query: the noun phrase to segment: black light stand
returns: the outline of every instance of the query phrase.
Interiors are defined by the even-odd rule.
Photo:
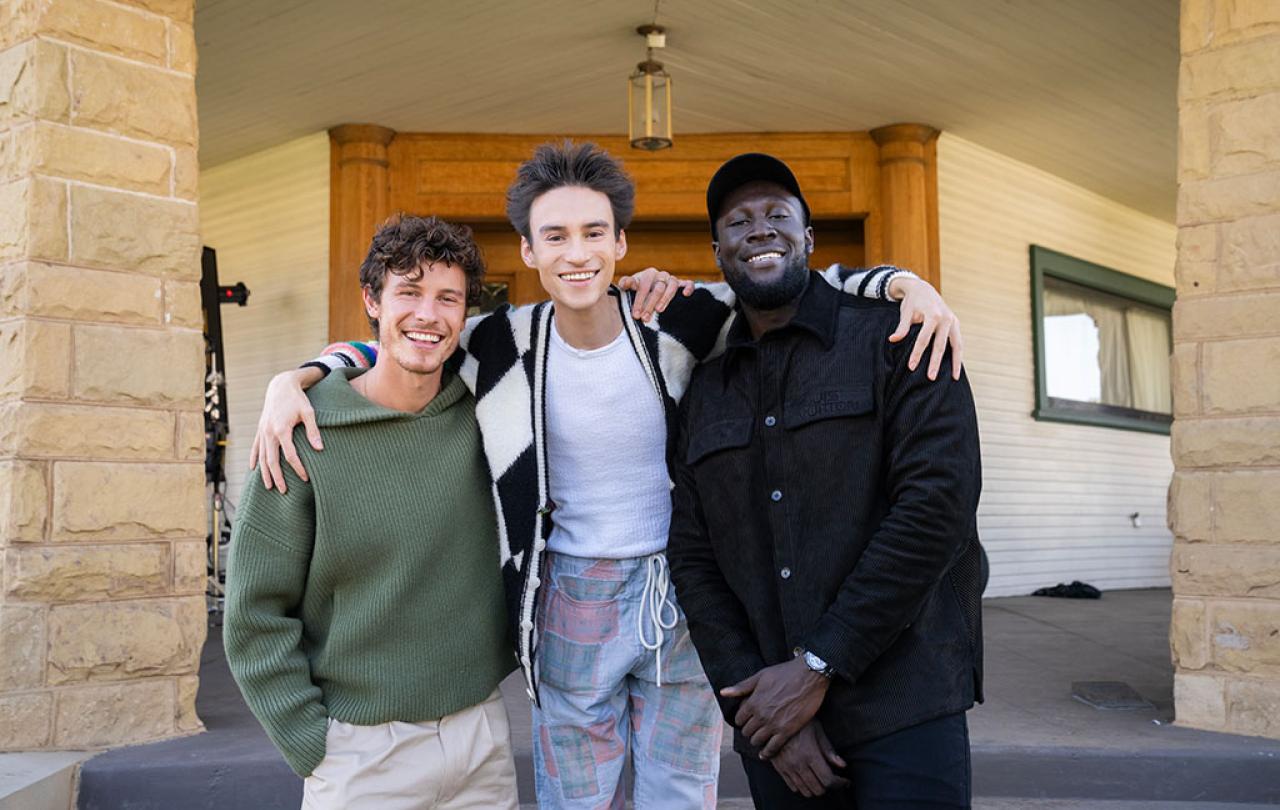
[[[225,599],[225,577],[222,564],[222,550],[229,543],[231,522],[227,514],[230,505],[226,500],[225,457],[229,427],[226,402],[225,365],[220,307],[229,303],[246,306],[250,291],[243,282],[230,286],[219,286],[216,251],[204,246],[202,253],[201,295],[204,320],[206,367],[204,415],[206,484],[210,506],[210,524],[207,536],[207,570],[208,580],[206,592],[209,612],[220,619]]]

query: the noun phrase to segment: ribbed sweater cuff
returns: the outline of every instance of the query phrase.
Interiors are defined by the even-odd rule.
[[[276,741],[290,767],[300,776],[305,778],[311,774],[326,756],[327,718],[321,717],[316,720],[309,720],[295,729],[279,730]]]

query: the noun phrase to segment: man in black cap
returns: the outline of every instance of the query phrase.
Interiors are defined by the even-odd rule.
[[[714,176],[706,192],[716,261],[736,294],[740,315],[729,330],[725,355],[697,368],[682,405],[680,438],[673,471],[675,505],[668,551],[672,574],[699,655],[734,732],[757,807],[903,808],[969,807],[970,779],[965,711],[981,698],[980,551],[975,515],[980,489],[978,432],[972,397],[965,377],[932,382],[909,366],[908,341],[886,343],[899,318],[897,304],[845,295],[815,279],[807,264],[814,242],[807,204],[791,171],[771,155],[747,154],[728,161]]]

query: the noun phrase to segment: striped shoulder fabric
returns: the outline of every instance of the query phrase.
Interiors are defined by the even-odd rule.
[[[370,368],[376,361],[378,346],[376,342],[339,342],[330,344],[324,348],[320,356],[302,364],[302,368],[317,368],[327,375],[329,371],[342,367],[361,368]]]

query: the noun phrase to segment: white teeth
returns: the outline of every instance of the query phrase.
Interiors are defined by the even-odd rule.
[[[588,280],[595,275],[595,271],[586,271],[583,272],[564,274],[559,277],[562,279],[568,281],[583,281]]]
[[[432,343],[438,343],[442,340],[442,336],[430,333],[422,332],[405,332],[405,335],[410,339],[416,341]]]
[[[763,260],[776,258],[778,259],[782,258],[782,254],[778,252],[769,252],[749,258],[748,263],[756,263]]]

